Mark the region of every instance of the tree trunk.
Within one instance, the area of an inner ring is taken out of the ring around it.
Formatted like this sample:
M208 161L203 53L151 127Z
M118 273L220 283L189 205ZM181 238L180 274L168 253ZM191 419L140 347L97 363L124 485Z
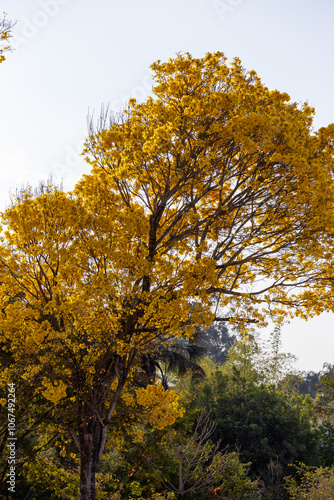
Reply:
M179 470L179 489L177 497L177 500L182 500L183 498L183 467L182 469L184 454L182 451L181 446L178 450Z
M104 448L104 434L101 423L92 418L89 424L82 424L79 434L80 450L81 459L80 464L80 500L95 500L95 479L96 467L101 455L100 450Z
M116 377L116 372L119 357L112 366L111 374L109 372L109 381L104 373L103 392L99 394L99 398L96 397L95 401L86 406L82 404L82 399L77 399L78 406L77 413L78 417L77 432L72 431L71 435L80 453L80 500L96 500L95 481L96 468L102 456L105 447L107 434L107 428L117 403L126 381L129 369L127 367L124 371L122 381L118 383L118 387L113 396L107 414L102 419L103 413L102 409L110 387L113 381Z

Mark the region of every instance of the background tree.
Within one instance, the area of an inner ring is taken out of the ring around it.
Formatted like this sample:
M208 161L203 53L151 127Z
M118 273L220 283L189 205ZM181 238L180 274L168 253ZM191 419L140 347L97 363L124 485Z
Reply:
M320 383L318 385L318 396L316 402L316 406L318 410L321 414L324 419L327 420L333 424L334 422L334 365L329 363L324 363L324 370L320 379Z
M25 191L3 215L4 236L0 250L0 327L2 344L15 361L5 374L7 380L16 372L35 388L52 412L53 421L68 431L81 456L81 498L95 499L95 471L104 449L108 429L116 408L121 402L152 409L152 418L166 426L179 414L176 395L157 386L134 389L130 382L140 367L141 356L158 350L173 337L191 337L198 326L207 328L214 320L265 324L268 312L279 320L289 312L306 317L333 308L332 252L333 202L332 176L334 125L312 132L313 110L305 104L301 109L284 94L268 90L253 71L246 73L237 58L229 67L223 54L215 53L198 60L185 53L167 62L153 64L155 96L140 104L130 99L128 111L108 127L104 124L88 138L85 151L92 166L92 173L84 177L68 196L50 186L37 196ZM219 294L219 308L215 308L213 293Z
M106 453L102 460L100 469L104 484L100 492L103 499L102 490L108 495L118 494L119 498L128 500L135 488L141 498L155 498L154 494L160 494L162 498L166 498L168 490L175 493L172 498L181 498L197 500L207 499L209 495L219 497L227 496L233 498L257 498L258 485L250 480L247 476L247 464L241 464L237 452L229 453L218 452L218 446L209 440L210 434L215 426L214 422L209 422L207 416L197 408L196 412L189 412L166 431L151 430L143 434L143 441L131 444L131 434L125 433L122 437L122 443L119 449L111 448L107 445Z
M177 483L172 483L170 479L166 477L166 472L162 470L160 473L164 484L167 489L176 493L178 500L181 500L187 497L200 498L201 494L212 490L216 487L220 495L231 495L235 496L240 494L253 492L257 490L257 485L252 483L246 476L246 466L239 463L237 453L232 453L226 454L218 452L220 441L215 445L209 441L210 436L214 433L216 427L215 423L209 420L209 415L202 412L198 417L193 433L185 440L182 438L170 443L170 445L166 452L174 455L177 461L178 468Z
M91 135L86 147L95 174L102 168L114 179L116 192L121 193L129 208L136 202L144 207L150 220L152 253L165 255L172 247L182 255L188 253L188 264L193 254L198 265L209 265L216 280L206 291L219 293L221 308L228 307L229 318L249 320L264 319L258 305L269 306L267 312L280 315L280 307L291 307L302 316L310 308L329 308L331 299L316 305L318 295L310 286L313 281L319 293L322 286L331 289L331 272L324 262L316 270L310 260L311 253L317 259L330 254L323 246L321 237L331 241L329 221L331 214L327 196L323 199L326 217L320 220L320 204L323 192L319 189L326 177L330 186L331 142L332 126L313 134L311 128L313 110L305 105L302 110L288 103L288 95L266 89L254 72L246 74L237 58L229 69L222 54L209 54L201 60L185 55L165 63L155 63L152 67L155 73L154 96L141 105L131 99L124 119L108 127L103 123L97 133ZM308 291L299 295L287 293L291 286ZM263 289L258 285L261 277L266 278ZM315 179L307 186L309 175ZM328 183L321 186L328 191Z
M181 377L190 372L193 378L201 378L205 376L205 372L199 363L207 353L206 347L204 347L201 333L195 332L193 339L179 339L171 337L169 344L164 345L154 353L142 356L142 365L143 373L140 378L140 384L146 386L150 383L154 383L157 379L161 381L162 386L167 390L170 383L169 378L175 375Z
M322 468L324 467L317 468L311 467L304 464L293 465L296 471L295 476L289 476L285 478L286 490L289 499L294 500L317 500L320 498L326 500L331 500L333 496L334 480L334 467Z
M273 386L258 385L242 377L235 368L230 375L223 375L221 371L217 371L204 382L198 382L192 392L197 395L193 403L196 407L212 408L211 416L217 424L216 430L212 437L214 441L220 440L222 449L229 444L229 450L239 452L241 462L251 462L250 469L250 477L254 479L259 477L268 490L273 487L268 498L280 498L280 481L284 475L289 473L287 466L290 462L301 461L310 465L318 465L320 460L319 448L320 442L319 432L315 425L315 415L311 400L302 396L290 398L275 390ZM280 471L278 481L272 482L277 471ZM272 466L276 464L276 473Z
M318 372L308 371L303 373L303 378L300 384L299 388L299 392L304 395L309 394L313 399L316 397L318 390L318 385L320 381L322 375L322 371Z
M206 349L207 355L217 364L222 364L226 361L227 357L227 353L237 339L236 334L232 333L226 324L222 323L213 323L209 328L204 330L200 330L203 338L202 344Z
M301 373L293 367L297 359L294 355L287 353L281 351L281 335L279 327L275 327L268 340L263 340L258 332L248 329L247 335L241 336L228 351L226 356L227 360L223 370L229 373L233 367L237 369L242 377L247 383L251 381L258 384L273 385L281 390L289 390L294 388L296 393L301 380Z

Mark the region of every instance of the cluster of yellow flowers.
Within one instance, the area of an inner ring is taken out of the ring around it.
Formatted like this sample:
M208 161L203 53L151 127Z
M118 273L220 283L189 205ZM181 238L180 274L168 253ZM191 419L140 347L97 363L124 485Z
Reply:
M172 390L166 390L160 385L149 385L145 388L140 388L136 390L136 397L137 403L150 409L149 414L149 419L160 429L173 424L176 418L181 417L184 413L184 408L178 406L179 396Z

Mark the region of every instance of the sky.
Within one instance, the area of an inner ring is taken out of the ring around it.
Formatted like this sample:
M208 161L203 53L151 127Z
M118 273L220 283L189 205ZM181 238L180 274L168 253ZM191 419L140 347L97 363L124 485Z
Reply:
M1 7L16 24L14 30L13 51L0 66L0 211L9 205L10 194L28 183L33 186L52 175L54 182L63 182L64 190L70 190L83 174L89 172L89 166L80 155L87 132L87 115L99 116L102 104L118 112L131 96L143 101L151 90L150 64L159 59L165 61L180 52L189 52L195 57L202 57L208 52L223 51L230 61L238 56L247 70L255 70L267 87L286 92L298 103L307 102L316 109L314 129L334 123L334 69L333 60L334 32L333 28L334 4L331 0L205 0L76 0L2 0ZM325 362L334 363L334 314L327 313L308 321L294 320L282 329L282 349L298 356L297 369L319 371Z

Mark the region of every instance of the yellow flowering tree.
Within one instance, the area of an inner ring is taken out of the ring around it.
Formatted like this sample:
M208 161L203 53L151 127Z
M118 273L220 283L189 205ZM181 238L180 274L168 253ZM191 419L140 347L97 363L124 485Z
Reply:
M142 224L146 224L146 240L142 239L142 250L155 276L168 277L169 288L182 296L195 296L198 301L208 301L208 295L217 292L220 298L220 311L227 311L223 318L265 323L268 313L280 320L287 314L295 314L305 317L333 308L332 280L333 234L333 152L334 124L313 132L312 123L314 110L305 103L301 108L290 102L288 94L267 90L254 71L246 73L237 58L228 66L222 52L196 59L185 53L166 63L158 62L152 65L154 76L153 96L140 105L132 98L124 116L109 127L102 126L89 137L85 151L93 168L91 177L86 177L77 189L84 193L92 183L110 177L114 196L119 196L127 209L137 214L140 206ZM144 289L153 289L155 285L148 274L142 283Z
M5 397L7 384L15 382L17 387L17 406L28 413L30 427L48 423L50 435L70 436L80 455L81 468L80 485L82 498L95 498L95 468L104 450L108 426L118 401L129 415L144 411L152 423L160 429L173 423L184 412L179 407L177 395L172 391L166 391L159 385L145 388L135 387L136 379L142 353L149 352L166 337L158 327L148 326L167 314L159 303L159 293L152 300L152 311L147 304L147 316L132 329L132 317L135 307L131 302L133 292L130 287L129 267L134 258L131 252L141 231L141 220L136 221L130 211L125 210L120 201L112 197L99 214L84 200L74 194L66 194L49 184L41 188L37 194L27 190L18 194L12 205L3 215L4 226L0 254L0 316L1 346L4 356L0 383ZM21 399L25 385L35 390L28 400ZM60 456L67 454L65 445Z
M128 109L120 119L91 131L84 151L93 169L68 195L48 186L36 196L24 191L3 216L4 231L0 254L1 345L14 358L6 373L7 378L20 369L20 377L34 387L49 409L55 423L67 429L81 456L81 499L95 499L95 469L104 449L108 427L120 403L134 409L146 403L152 410L152 421L165 426L181 413L173 397L158 389L134 390L136 378L140 376L141 357L159 349L172 338L191 337L197 325L209 326L214 320L265 325L269 313L279 322L288 314L306 317L333 308L333 152L334 124L315 132L312 128L313 109L305 105L300 108L284 94L266 89L254 71L246 73L237 59L229 66L222 53L215 53L198 60L185 53L166 63L158 62L152 65L154 76L153 96L141 104L130 99ZM161 407L154 407L160 399Z
M9 40L11 37L11 31L15 23L11 22L13 21L8 20L5 13L3 13L3 16L0 20L0 63L4 61L5 59L4 53L10 50L10 47Z

